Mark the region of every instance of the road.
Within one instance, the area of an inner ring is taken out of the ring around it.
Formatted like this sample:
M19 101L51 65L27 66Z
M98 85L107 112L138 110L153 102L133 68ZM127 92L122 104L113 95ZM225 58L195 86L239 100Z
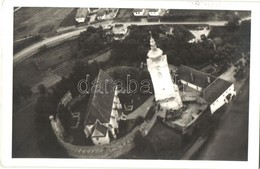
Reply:
M85 27L81 27L76 30L59 35L49 38L47 38L42 41L36 43L28 47L14 55L14 60L13 58L14 64L15 64L20 62L36 53L40 47L44 45L49 46L54 45L66 40L77 36L82 32L86 30L87 26ZM228 22L226 21L215 21L195 22L122 22L114 22L106 21L101 23L95 24L98 25L102 25L100 26L107 24L115 25L116 24L123 24L127 26L134 25L147 25L172 24L181 24L179 25L188 24L207 24L211 26L223 26Z
M59 35L49 38L47 38L40 42L34 44L28 47L14 55L14 60L13 58L14 64L17 63L18 63L31 56L36 53L41 46L45 45L47 46L54 45L66 40L77 36L82 32L86 30L87 26L85 27L81 27L76 30ZM194 22L116 22L106 21L101 23L95 24L98 25L102 25L100 26L107 24L115 25L116 24L123 24L127 26L134 25L153 25L166 24L164 25L170 24L172 25L177 24L181 25L196 24L206 24L210 26L223 26L228 22L226 21L214 21ZM240 22L244 20L248 20L252 18L250 17L246 17L248 18L242 18Z

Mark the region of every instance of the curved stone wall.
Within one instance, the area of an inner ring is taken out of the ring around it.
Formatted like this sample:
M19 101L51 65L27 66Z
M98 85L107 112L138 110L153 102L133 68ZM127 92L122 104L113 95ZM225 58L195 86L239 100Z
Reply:
M135 146L134 141L135 136L139 133L142 132L147 124L146 122L142 123L140 126L136 126L130 133L123 137L117 140L111 142L110 144L98 146L82 146L74 145L70 143L66 142L62 135L56 132L61 130L56 128L60 126L58 124L57 126L58 118L57 116L55 120L51 118L51 125L56 136L59 142L67 151L68 155L78 158L96 158L101 159L112 158L116 158L130 151Z

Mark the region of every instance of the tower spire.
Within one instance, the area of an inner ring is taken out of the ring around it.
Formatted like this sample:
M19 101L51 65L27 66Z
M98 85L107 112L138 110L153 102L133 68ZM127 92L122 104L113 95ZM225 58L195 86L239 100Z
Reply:
M149 31L150 35L150 47L152 50L156 50L157 48L156 43L153 37L152 38L152 33L153 32Z

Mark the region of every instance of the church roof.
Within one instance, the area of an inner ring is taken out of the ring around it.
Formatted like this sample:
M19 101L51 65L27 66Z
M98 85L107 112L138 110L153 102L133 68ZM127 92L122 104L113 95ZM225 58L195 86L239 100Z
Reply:
M112 109L113 101L115 93L115 85L113 84L113 80L108 74L101 70L100 70L97 78L95 88L93 93L91 90L91 93L86 113L85 123L83 124L88 125L92 125L98 120L102 123L109 123Z
M214 82L207 87L203 92L203 96L206 101L210 104L211 104L230 87L232 84L231 82L218 78L214 81Z
M101 123L97 120L95 124L94 130L92 134L92 137L105 137L107 133L108 128L100 124Z
M195 85L200 87L204 89L210 84L216 79L216 77L205 73L189 67L182 65L177 69L178 78ZM210 83L208 81L208 77L210 77Z

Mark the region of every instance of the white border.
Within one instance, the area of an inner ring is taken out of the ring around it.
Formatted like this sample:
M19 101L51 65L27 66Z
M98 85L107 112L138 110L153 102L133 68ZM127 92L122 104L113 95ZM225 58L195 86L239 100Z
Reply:
M259 61L260 53L258 45L260 28L258 23L260 20L259 8L260 6L258 2L234 2L196 0L178 1L173 1L129 0L112 0L107 1L95 0L79 0L75 1L55 0L48 1L24 0L19 1L9 0L5 0L1 5L1 34L0 38L3 49L1 55L1 67L2 71L1 78L1 93L0 101L1 109L0 126L1 146L0 144L1 165L5 167L65 167L74 168L78 167L87 168L85 167L94 168L123 168L201 168L229 168L244 169L249 168L251 169L258 168L259 158L258 154L259 148L259 86L257 82L259 69ZM132 8L136 7L145 8L160 8L187 9L204 9L251 10L252 14L251 51L251 65L250 88L250 102L249 127L248 162L214 161L192 161L170 160L101 160L79 159L12 159L12 94L12 73L13 59L12 55L13 41L13 6L50 7L109 7Z

